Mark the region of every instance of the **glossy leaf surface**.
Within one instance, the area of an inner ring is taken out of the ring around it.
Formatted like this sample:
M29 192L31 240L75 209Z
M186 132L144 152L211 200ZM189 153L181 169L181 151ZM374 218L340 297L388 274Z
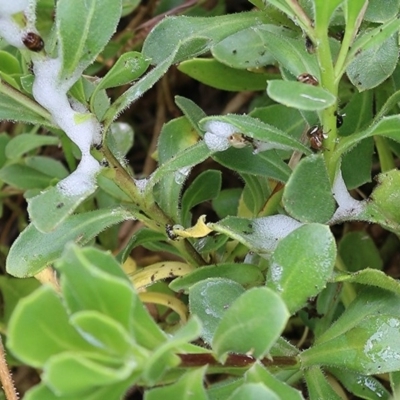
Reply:
M272 256L271 263L267 276L267 281L266 285L278 293L285 302L289 310L292 314L297 311L306 303L307 299L316 296L325 286L327 281L332 273L336 256L336 247L334 239L328 227L316 224L310 224L298 228L280 241Z
M31 276L39 272L60 256L66 244L71 241L82 244L87 243L99 233L109 226L131 218L126 210L120 209L111 214L108 210L99 210L72 216L63 223L56 229L49 233L42 233L37 230L33 224L29 225L12 245L6 265L7 271L12 275L19 277L24 277Z
M280 335L286 324L289 317L289 313L284 303L278 295L268 288L252 288L241 295L227 310L216 330L212 343L212 347L219 357L223 359L227 352L247 353L249 352L257 358L265 356Z

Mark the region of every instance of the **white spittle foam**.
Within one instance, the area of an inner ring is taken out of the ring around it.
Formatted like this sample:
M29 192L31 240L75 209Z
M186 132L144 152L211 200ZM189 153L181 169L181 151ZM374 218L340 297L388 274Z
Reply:
M75 81L75 77L60 83L59 75L62 67L60 58L53 59L47 58L35 61L34 68L35 78L32 89L35 100L50 112L55 122L80 149L82 156L81 161L76 171L57 185L65 194L70 196L79 195L94 189L96 185L95 180L96 175L100 169L99 163L94 159L90 153L90 148L92 144L98 143L101 139L101 126L93 114L77 112L72 108L67 96L67 92Z

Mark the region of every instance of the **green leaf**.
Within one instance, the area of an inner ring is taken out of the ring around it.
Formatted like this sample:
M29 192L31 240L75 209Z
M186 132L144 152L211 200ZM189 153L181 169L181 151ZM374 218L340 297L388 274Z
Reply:
M268 79L273 79L273 74L262 72L253 72L232 68L221 63L213 59L194 58L180 63L178 69L190 77L202 83L217 89L229 91L252 91L263 90L266 88Z
M175 354L177 350L181 348L189 342L198 338L201 330L201 325L198 318L194 317L195 318L190 318L188 322L176 332L172 338L165 342L150 355L147 360L147 364L142 374L142 377L148 386L154 386L156 382L158 382L167 369L179 365L181 359Z
M12 314L15 307L22 298L27 296L40 286L39 280L33 279L17 279L6 276L0 276L0 286L2 298L4 303L2 313L2 321L7 324Z
M387 400L390 398L390 394L386 388L378 380L373 377L366 376L348 371L343 370L339 368L330 368L329 371L331 373L336 377L347 390L355 395L360 398L370 400Z
M226 263L222 264L217 264L210 266L204 266L184 276L177 278L170 283L168 287L177 292L182 291L188 291L192 286L201 281L211 278L219 278L232 280L247 288L260 285L264 282L264 277L258 266L252 265L253 264L231 263Z
M70 319L71 324L81 335L87 341L97 347L122 360L128 356L131 348L134 345L131 338L128 333L119 322L103 313L96 311L90 310L88 311L82 311L74 313Z
M259 177L245 174L240 174L245 183L245 187L241 193L240 203L240 208L236 207L235 213L231 213L230 215L234 215L237 213L242 213L241 208L245 206L251 213L251 216L257 216L258 214L263 208L265 204L265 199L269 198L272 192L267 180L263 179Z
M335 151L339 154L341 154L348 151L358 144L361 140L370 137L378 135L390 138L398 142L400 141L398 131L400 128L400 115L392 115L390 116L381 118L379 121L366 129L355 133L349 136L342 138L337 147Z
M184 116L171 121L164 125L160 135L158 146L158 153L160 165L164 165L167 161L179 158L180 153L197 143L198 136L191 126L188 120ZM174 173L167 172L159 181L158 194L156 197L157 202L162 210L177 223L181 223L181 217L180 210L178 206L182 188L190 172L190 166L176 170Z
M212 133L216 135L219 133L217 124L214 129L212 123L216 124L221 123L229 124L236 128L238 133L244 134L252 139L257 139L271 146L270 148L286 149L297 150L306 154L310 154L310 150L297 140L289 136L283 131L273 126L263 122L256 118L244 115L229 114L225 116L207 117L200 121L200 125L204 130L213 129Z
M360 91L371 89L377 86L388 78L393 72L397 64L397 53L399 48L397 40L397 35L392 35L383 42L361 51L354 55L354 59L348 66L346 71L350 80L357 88Z
M283 161L281 156L274 150L265 151L255 154L253 149L251 147L247 147L239 149L232 147L222 152L214 153L213 157L218 163L242 175L245 174L268 177L282 182L286 182L290 176L291 170L289 166Z
M314 0L315 8L315 23L318 29L319 26L329 26L329 21L336 8L345 0L331 0L327 1L321 0Z
M128 379L120 383L114 383L113 385L104 387L90 388L90 392L85 392L83 395L86 400L93 400L116 399L122 398L132 383L132 380L128 378ZM77 394L67 395L63 396L63 395L58 396L46 386L42 382L29 390L24 396L24 400L77 400Z
M2 168L6 162L7 160L7 158L5 154L5 149L7 145L11 139L9 135L8 134L3 132L4 133L0 133L0 168Z
M49 186L52 180L52 177L27 166L19 164L10 164L12 165L7 165L0 170L0 179L11 186L22 190L35 189L43 189Z
M398 371L390 373L390 384L393 394L393 400L399 400L399 396L400 392L399 393L400 385L400 371Z
M303 83L294 81L273 80L268 82L267 95L277 102L289 107L298 108L296 109L313 111L322 110L336 103L336 98L329 92L322 88L311 85L307 85Z
M341 240L339 244L339 253L348 271L355 272L369 267L370 268L381 270L383 266L383 262L376 246L371 237L366 232L358 231L356 232L348 232ZM353 250L357 248L357 252Z
M278 295L268 288L252 288L244 293L236 300L231 305L227 310L216 330L212 343L212 347L221 360L227 352L250 353L258 358L265 356L281 334L286 324L289 317L289 313L284 303Z
M184 16L176 17L166 17L155 27L147 37L143 46L143 53L146 58L152 58L152 64L158 65L170 56L179 47L183 50L190 47L190 42L197 38L201 38L208 39L208 43L202 48L198 47L197 51L182 51L176 56L175 63L206 52L213 45L234 33L254 25L256 19L261 22L267 19L263 12L245 12L241 13L212 17L188 17Z
M390 19L394 17L398 14L399 10L399 4L398 0L386 0L383 8L380 0L369 0L367 9L364 18L367 21L379 23L380 22L385 22Z
M399 204L400 172L397 170L392 170L378 176L378 184L371 195L371 201L367 202L365 210L361 218L369 221L378 223L395 232L400 232L400 224L399 226L400 214L398 204Z
M243 189L237 188L233 188L231 189L227 189L220 191L219 195L212 201L212 206L213 210L217 213L218 217L222 219L230 215L236 215L238 211L240 197Z
M115 31L121 15L121 0L88 0L84 2L80 0L61 0L57 2L56 19L56 24L59 43L63 66L60 78L69 78L78 71L82 71L88 67L95 59L109 41L112 35Z
M50 357L62 352L69 350L77 352L81 351L88 352L96 350L79 335L69 323L69 317L66 312L58 295L49 286L43 286L30 295L20 300L13 313L8 326L8 335L7 346L19 359L28 364L38 368L42 368ZM29 331L29 335L25 334Z
M208 387L207 392L209 400L219 400L226 399L238 388L242 386L244 382L244 378L234 379L227 379L218 382L209 386Z
M100 251L92 248L81 249L75 245L68 245L60 260L56 262L56 267L61 273L61 285L68 308L72 314L81 311L89 310L96 311L107 316L121 324L128 332L132 330L133 319L132 306L135 299L134 289L126 278L121 276L122 272L119 265L115 262L109 254ZM91 280L95 280L96 284L88 287L87 283ZM92 257L99 261L95 264L91 261ZM117 271L119 276L115 276L114 268ZM104 269L107 266L111 273ZM102 270L98 267L104 265Z
M110 125L117 116L132 103L140 97L147 91L152 88L157 81L165 74L174 61L178 48L173 52L137 82L133 85L120 96L118 98L107 111L103 119Z
M297 229L281 240L272 256L271 263L267 275L267 286L278 293L285 302L291 314L297 311L307 302L308 298L316 296L325 286L332 273L336 257L336 247L334 238L327 226L316 224L308 224Z
M323 399L336 400L342 400L342 398L332 387L328 382L325 376L319 367L312 367L304 371L304 376L307 386L310 400L319 400Z
M0 50L0 59L1 71L4 73L11 75L21 73L21 70L20 63L17 58L8 52L9 51Z
M390 291L400 296L400 285L399 281L394 279L383 272L378 270L369 268L365 268L365 269L351 274L343 273L338 273L335 277L335 282L349 282L378 287L382 289Z
M150 191L152 187L162 179L165 178L172 173L177 173L179 179L185 179L185 174L189 169L191 167L200 163L209 157L213 153L202 140L195 144L181 151L173 157L172 157L158 168L151 176L146 186L145 190Z
M135 317L135 323L133 323L133 336L136 342L141 346L150 350L157 348L167 341L167 334L162 331L155 321L149 314L147 310L143 304L137 298L133 305L132 315L136 316Z
M273 375L265 368L260 364L256 363L245 373L246 382L251 383L263 383L267 387L272 390L275 394L279 396L279 399L292 400L304 400L304 398L301 393L301 392L291 387L286 383L283 382Z
M361 292L336 322L317 339L314 345L299 355L305 368L314 365L328 365L347 369L365 375L369 375L394 371L400 369L400 329L400 297L385 290L369 287Z
M360 57L365 51L371 52L374 48L376 52L384 42L388 40L398 31L400 24L400 20L396 17L377 27L371 30L369 30L358 38L354 43L351 48L347 56L345 66L343 67L347 68L350 63L356 62L356 66L360 67L360 65L356 58ZM384 54L384 60L388 61L392 59L389 54ZM374 77L377 72L375 69ZM360 74L364 72L360 70ZM370 53L371 55L375 55Z
M24 160L27 166L47 175L49 174L53 177L59 179L63 179L68 176L69 173L62 163L62 162L49 157L41 156L33 156L31 157L25 157Z
M320 74L317 61L315 54L310 54L304 50L304 38L300 37L293 37L293 32L289 30L280 28L273 27L270 25L261 25L257 27L253 27L262 39L268 52L275 60L295 77L303 73L309 73L316 76L318 80Z
M21 122L52 127L54 126L51 120L51 115L34 101L20 92L0 81L0 120L4 120Z
M279 241L303 224L291 218L284 215L276 215L274 216L249 219L229 216L222 220L216 223L209 223L208 225L211 229L224 234L242 243L252 251L265 257L274 251Z
M335 210L335 204L325 163L322 155L312 155L301 160L297 165L286 185L283 196L283 203L286 210L291 216L303 222L316 222L325 223L331 218Z
M261 383L245 383L238 388L231 396L229 396L228 400L257 399L279 400L279 397L272 391L267 387Z
M134 132L132 126L126 123L122 122L115 122L110 126L110 130L106 138L106 144L109 149L114 155L118 159L124 158L134 144Z
M67 395L73 395L80 396L89 390L102 386L111 385L127 378L131 372L133 365L128 363L112 367L106 366L87 358L83 355L72 352L64 352L54 356L46 363L42 377L43 381L56 393Z
M147 400L158 400L162 398L164 400L175 400L179 398L181 400L189 400L193 399L200 400L207 400L208 398L203 383L204 376L206 367L202 367L185 373L178 381L172 384L158 388L145 392L144 399Z
M131 215L125 210L120 208L112 211L103 209L71 216L50 233L42 233L36 229L34 225L30 224L18 237L14 242L10 249L6 264L6 268L9 273L17 277L26 277L35 275L60 256L66 244L72 241L82 245L87 243L107 227L131 218Z
M368 138L363 140L355 147L345 154L342 159L341 167L344 180L348 189L353 189L357 188L365 183L370 182L371 180L372 159L374 151L374 143L373 138Z
M11 139L7 145L5 151L7 158L12 159L16 159L23 155L23 154L40 147L50 145L59 145L59 139L55 137L51 136L47 136L31 134L21 134Z
M32 223L39 232L46 233L52 232L61 226L66 220L84 200L96 190L96 186L87 186L85 190L73 195L66 195L58 186L54 186L46 190L35 196L28 199L28 212Z
M268 48L267 38L264 35L264 33L270 31L280 35L287 33L287 29L274 25L262 25L254 26L238 31L227 37L212 47L211 52L214 57L220 62L234 68L240 69L259 68L268 65L274 64L275 60L271 55Z
M201 119L205 118L207 116L201 108L191 100L181 96L175 96L175 101L176 105L180 108L183 113L190 122L193 128L196 130L200 137L203 137L203 132L198 126Z
M134 80L139 78L146 70L149 64L144 58L142 54L135 51L130 51L132 52L127 52L121 55L116 62L112 67L102 79L96 88L96 91L103 89L106 89L124 85Z
M329 365L347 369L367 375L378 374L400 370L400 317L395 317L392 315L376 315L372 317L368 316L352 329L348 331L341 336L326 342L321 343L306 350L300 355L304 367L308 367L314 365Z
M275 126L288 135L300 141L301 140L301 136L304 130L304 119L301 113L297 110L292 109L279 104L273 104L268 106L262 107L257 107L252 110L250 114L251 116L271 125ZM290 157L291 153L287 156Z
M128 52L121 55L116 62L104 77L100 81L91 97L90 103L92 108L95 106L96 101L100 100L104 90L107 89L124 85L129 83L140 77L145 72L149 65L149 62L145 60L141 53L133 51L132 52Z
M218 325L226 311L237 298L245 291L243 287L234 281L224 278L211 278L200 281L189 288L189 305L190 313L197 316L200 320L202 324L202 331L201 336L207 343L211 343Z
M181 202L182 206L181 212L184 223L190 224L190 215L189 211L195 206L206 201L215 199L218 195L220 193L222 180L221 172L216 170L207 170L198 175L183 194Z

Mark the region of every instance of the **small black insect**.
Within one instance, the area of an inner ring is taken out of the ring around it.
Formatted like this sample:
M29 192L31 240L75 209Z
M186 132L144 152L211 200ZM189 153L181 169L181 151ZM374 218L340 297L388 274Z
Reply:
M315 48L314 44L310 38L308 37L310 36L306 36L305 45L307 52L311 54L315 52Z
M339 128L343 125L343 118L345 114L342 114L344 115L339 114L336 110L334 114L336 117L336 127Z
M309 139L312 149L317 150L321 150L323 147L323 140L327 138L327 134L323 132L323 130L321 126L316 125L312 127L307 131L307 135Z
M318 86L319 84L319 83L316 77L308 73L302 73L297 77L297 81L307 84L315 86Z
M65 203L61 202L57 204L56 207L58 209L62 208L64 205L64 204Z
M30 50L36 52L42 51L44 47L44 43L42 38L37 34L33 32L29 32L25 34L25 35L22 39L23 44Z
M166 224L165 229L167 235L170 240L177 240L178 236L173 232L173 226L169 224Z

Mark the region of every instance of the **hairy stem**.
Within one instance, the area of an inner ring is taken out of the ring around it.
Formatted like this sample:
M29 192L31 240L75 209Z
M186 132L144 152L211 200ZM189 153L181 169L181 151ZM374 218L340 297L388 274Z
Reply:
M12 377L7 365L4 346L0 335L0 378L7 400L18 400L19 398L17 391L16 391Z

